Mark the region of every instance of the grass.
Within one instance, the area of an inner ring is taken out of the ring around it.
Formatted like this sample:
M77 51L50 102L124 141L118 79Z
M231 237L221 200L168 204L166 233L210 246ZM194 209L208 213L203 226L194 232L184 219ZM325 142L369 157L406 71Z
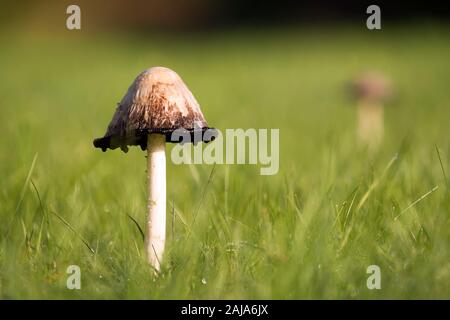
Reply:
M450 149L449 120L450 46L448 29L443 26L412 26L384 28L381 33L356 29L247 31L174 37L90 35L69 32L63 36L2 35L3 43L9 43L0 53L1 86L0 189L0 298L72 298L163 299L204 298L309 299L450 298L450 214L449 165ZM138 227L144 227L146 203L145 156L137 147L125 154L119 151L102 153L92 147L92 138L102 136L117 104L136 74L154 64L176 69L196 95L210 124L219 128L280 128L280 172L274 176L260 176L258 166L234 165L196 166L168 164L168 244L162 274L155 279L145 261L142 236ZM396 85L396 99L386 108L386 137L379 152L370 154L355 144L355 110L343 91L346 81L365 69L378 69L388 74ZM82 290L66 289L67 267L75 264L81 266ZM367 290L367 266L374 264L381 266L382 290Z

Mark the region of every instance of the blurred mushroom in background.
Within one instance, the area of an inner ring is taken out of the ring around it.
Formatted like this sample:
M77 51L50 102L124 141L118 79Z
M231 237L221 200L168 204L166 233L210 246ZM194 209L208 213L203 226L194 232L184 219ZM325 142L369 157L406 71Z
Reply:
M377 71L370 71L358 76L351 84L351 93L357 104L357 137L360 143L372 151L376 150L381 143L384 133L384 106L392 97L393 92L391 80L383 74Z

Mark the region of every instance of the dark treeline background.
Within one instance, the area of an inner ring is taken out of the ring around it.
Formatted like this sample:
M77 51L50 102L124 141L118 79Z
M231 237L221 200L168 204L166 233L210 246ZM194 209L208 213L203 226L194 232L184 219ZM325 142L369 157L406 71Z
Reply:
M95 29L109 29L113 28L144 31L153 29L160 30L205 30L243 26L261 26L360 21L366 17L366 7L371 4L376 4L381 7L383 20L388 21L401 22L420 19L427 20L448 21L450 16L450 5L448 1L368 1L346 0L342 1L330 0L303 1L285 0L274 1L254 0L130 0L126 1L118 0L69 0L55 1L47 0L35 1L29 0L5 2L0 0L0 25L18 24L34 27L49 27L60 24L66 18L65 10L69 4L78 4L82 10L84 28Z

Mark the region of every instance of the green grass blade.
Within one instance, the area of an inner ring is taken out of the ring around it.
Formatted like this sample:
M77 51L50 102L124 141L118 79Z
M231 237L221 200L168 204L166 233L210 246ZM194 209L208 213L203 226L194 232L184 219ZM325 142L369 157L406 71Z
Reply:
M141 227L137 221L130 215L127 213L126 215L129 217L138 229L138 230L141 235L143 241L145 241L145 235Z
M49 211L53 214L70 230L78 237L91 252L92 254L96 254L95 253L94 249L90 246L87 240L85 240L83 236L68 222L62 217L60 215L53 211Z
M35 167L36 162L38 155L38 153L36 153L34 157L31 165L29 170L25 181L21 191L19 199L16 207L15 212L16 214L19 210L22 203L28 186L33 172Z

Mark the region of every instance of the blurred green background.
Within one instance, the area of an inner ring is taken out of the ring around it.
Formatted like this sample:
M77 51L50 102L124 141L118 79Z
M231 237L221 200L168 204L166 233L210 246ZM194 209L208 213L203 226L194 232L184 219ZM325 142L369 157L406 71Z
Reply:
M20 7L9 5L10 14L2 26L0 58L1 81L0 90L0 221L0 297L4 299L31 298L114 298L125 299L242 298L307 299L450 298L450 212L449 173L450 137L448 130L450 115L450 30L446 21L415 18L410 22L401 19L383 20L381 32L365 29L365 13L312 23L296 24L290 15L289 24L265 23L263 12L255 25L235 22L239 15L225 14L217 25L205 18L202 23L161 22L154 25L130 8L125 25L108 8L97 22L92 12L82 6L82 30L65 30L65 8L62 4L43 6L25 1ZM274 176L260 176L258 165L168 165L168 243L162 275L155 278L146 264L141 234L129 215L141 226L145 224L146 174L145 152L133 147L126 155L118 150L104 153L92 147L93 138L102 136L120 99L136 75L146 68L160 65L177 71L197 98L210 125L219 128L280 128L280 172ZM347 82L366 70L380 70L392 80L397 95L385 109L385 139L375 154L357 146L355 134L356 109L345 90ZM366 268L373 263L382 267L382 290L368 290ZM66 289L67 267L74 264L81 266L82 290Z

